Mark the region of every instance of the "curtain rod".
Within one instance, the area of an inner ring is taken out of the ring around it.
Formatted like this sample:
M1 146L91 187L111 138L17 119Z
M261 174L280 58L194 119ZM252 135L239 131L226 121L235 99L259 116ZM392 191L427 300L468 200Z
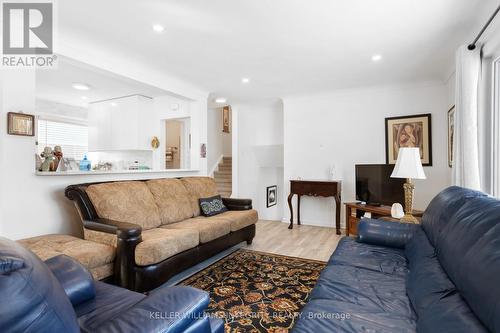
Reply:
M478 35L470 45L468 45L468 49L472 51L473 50L476 48L476 44L486 30L492 22L500 10L500 6L499 5L493 14L489 19Z

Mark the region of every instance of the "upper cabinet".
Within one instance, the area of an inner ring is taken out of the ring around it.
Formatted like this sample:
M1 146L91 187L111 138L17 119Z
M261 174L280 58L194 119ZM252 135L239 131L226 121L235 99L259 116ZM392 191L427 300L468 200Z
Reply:
M152 137L150 132L151 128L151 122L154 112L152 100L153 99L135 94L134 96L125 97L91 104L89 108L89 151L136 150L151 150L150 142Z

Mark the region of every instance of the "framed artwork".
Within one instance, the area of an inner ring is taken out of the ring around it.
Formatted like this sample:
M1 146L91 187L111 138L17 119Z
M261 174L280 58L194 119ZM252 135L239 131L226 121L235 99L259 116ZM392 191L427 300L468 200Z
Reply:
M386 118L385 121L386 147L386 164L395 164L397 160L399 149L405 147L416 147L420 149L420 155L423 166L432 166L432 149L431 126L431 114L422 114L418 115Z
M274 206L277 204L277 185L275 185L267 187L267 208Z
M9 112L7 116L8 116L8 135L31 136L35 136L35 116L31 115L20 113Z
M455 106L453 106L448 112L448 164L450 168L453 166L454 157L453 152L454 144L454 140L455 118Z
M207 151L206 150L206 145L204 142L202 145L201 143L200 150L200 157L202 158L206 158Z
M224 106L222 112L223 131L225 133L230 133L230 110L229 106Z

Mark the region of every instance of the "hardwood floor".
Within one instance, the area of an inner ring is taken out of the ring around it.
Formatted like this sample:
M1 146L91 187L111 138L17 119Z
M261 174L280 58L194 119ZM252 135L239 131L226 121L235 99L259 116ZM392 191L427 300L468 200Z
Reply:
M245 247L253 250L285 255L318 260L327 261L335 249L342 235L336 235L334 228L321 227L301 225L302 226L294 225L294 229L288 230L288 223L284 223L277 221L270 221L260 220L256 225L256 235L251 246Z

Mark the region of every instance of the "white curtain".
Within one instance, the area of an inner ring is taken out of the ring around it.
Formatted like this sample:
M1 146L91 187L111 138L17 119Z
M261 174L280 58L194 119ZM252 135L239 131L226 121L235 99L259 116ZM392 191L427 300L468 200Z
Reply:
M454 158L452 174L452 181L454 185L480 190L481 186L479 159L478 132L478 109L479 83L481 72L481 49L479 46L473 51L468 50L467 46L463 46L458 49L456 56L456 96Z

